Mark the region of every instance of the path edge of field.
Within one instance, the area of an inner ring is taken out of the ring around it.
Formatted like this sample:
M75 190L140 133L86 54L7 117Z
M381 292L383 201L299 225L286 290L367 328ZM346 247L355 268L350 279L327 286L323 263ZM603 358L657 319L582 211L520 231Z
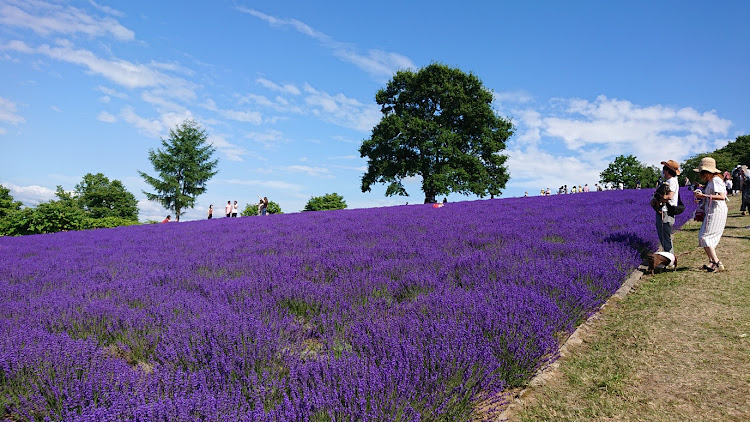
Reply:
M560 375L560 367L561 361L567 356L570 349L583 343L583 336L594 328L594 323L600 319L603 310L611 305L624 299L631 290L641 279L644 274L640 267L634 270L616 292L581 324L574 331L566 340L559 349L559 356L555 361L541 369L529 382L527 386L517 393L508 399L509 403L506 407L495 420L498 421L506 421L518 410L526 404L529 400L534 399L530 395L534 388L541 386L550 380Z

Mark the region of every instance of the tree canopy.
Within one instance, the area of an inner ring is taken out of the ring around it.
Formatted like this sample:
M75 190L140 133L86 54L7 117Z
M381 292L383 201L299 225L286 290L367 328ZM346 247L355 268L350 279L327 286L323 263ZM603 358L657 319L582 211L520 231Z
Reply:
M0 185L0 219L4 218L14 211L20 210L22 203L14 200L14 199L10 193L10 189L6 188L2 185Z
M134 195L125 189L120 180L110 180L101 173L93 174L87 173L79 184L76 185L75 189L79 206L90 214L93 218L116 217L137 221L138 217L138 212L137 201Z
M302 211L315 211L332 210L345 209L347 206L342 195L335 193L330 194L326 194L322 196L312 197L307 203Z
M686 170L685 173L692 182L704 183L699 178L697 173L691 170L697 168L702 158L709 156L715 159L717 168L723 171L732 171L738 164L743 165L750 165L750 135L737 136L736 140L721 148L714 151L695 155L686 160L683 165Z
M432 64L416 72L408 70L398 71L384 89L379 90L375 97L383 115L380 122L374 127L370 138L364 140L359 150L361 157L368 159L367 170L362 179L361 190L367 193L375 183L387 184L386 195L408 195L403 184L405 178L420 176L426 203L435 201L436 196L452 193L475 194L481 197L499 195L510 177L505 164L507 156L500 154L513 131L511 122L496 115L492 108L493 95L475 75L441 64Z
M635 189L640 181L642 187L655 187L659 177L661 177L661 169L654 166L647 166L639 161L635 156L631 155L626 156L620 155L603 171L600 174L600 183L611 183L615 185L622 183L626 189Z
M734 162L725 167L718 167L722 170L730 170L735 167L737 164L750 166L750 135L743 135L737 137L735 141L731 142L724 147L715 152L726 154L734 159Z
M149 159L158 173L158 177L153 177L143 172L139 172L146 182L154 188L156 193L143 192L149 200L158 202L166 208L173 211L178 222L185 209L193 208L197 197L206 191L205 183L217 173L218 159L210 160L216 148L207 143L207 134L195 121L187 120L174 129L170 129L170 136L168 140L161 139L163 149L149 150Z
M258 203L248 203L240 215L244 216L258 216L258 207L259 207ZM269 201L268 205L266 210L268 214L281 214L283 213L279 204L273 201Z

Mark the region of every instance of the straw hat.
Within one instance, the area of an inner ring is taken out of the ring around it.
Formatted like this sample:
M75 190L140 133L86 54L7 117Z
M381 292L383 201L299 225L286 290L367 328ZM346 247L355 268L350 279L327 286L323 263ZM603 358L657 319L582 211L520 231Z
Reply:
M697 172L706 171L713 174L720 173L722 172L716 168L716 164L715 159L710 157L706 157L701 160L699 166L693 171Z
M667 161L662 161L661 164L668 167L676 173L676 175L680 175L679 164L673 160L669 160Z

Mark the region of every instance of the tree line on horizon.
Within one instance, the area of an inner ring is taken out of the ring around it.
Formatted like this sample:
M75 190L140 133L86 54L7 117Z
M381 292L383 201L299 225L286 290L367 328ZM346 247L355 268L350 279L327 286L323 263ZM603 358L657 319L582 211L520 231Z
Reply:
M680 164L681 173L678 177L679 186L685 185L686 179L691 183L700 183L698 173L691 170L697 168L702 158L709 156L716 160L717 168L724 171L730 171L740 164L750 165L750 135L741 135L727 145L714 151L693 155ZM656 188L658 182L662 177L661 167L644 165L634 155L619 155L600 175L600 183L612 183L616 185L621 182L627 190L637 188L638 183L644 188ZM665 160L670 159L666 156Z
M386 184L385 196L409 196L402 182L408 177L421 176L425 203L435 203L437 197L452 193L473 194L481 198L499 196L510 177L502 151L515 128L510 120L496 115L492 108L493 94L476 75L439 63L433 63L417 71L401 70L375 96L376 103L381 106L382 117L359 149L360 156L367 159L367 169L361 180L361 192L369 192L374 184ZM58 185L55 199L26 209L10 195L10 191L0 185L0 235L18 235L139 224L137 202L118 180L111 181L101 173L87 173L71 194ZM155 192L143 192L149 200L157 202L174 213L178 222L185 211L194 207L197 197L206 192L206 183L217 173L218 159L212 158L216 150L207 140L207 132L192 119L170 130L168 139L161 139L161 148L148 150L149 159L156 173L155 177L139 170L141 177ZM643 164L633 155L620 155L600 175L600 183L622 183L627 188L654 187L661 176L660 168ZM705 156L711 155L722 169L730 169L739 163L750 163L750 135L744 135L722 148L709 153L695 155L680 165L685 169L692 168ZM303 211L315 211L347 208L344 198L335 193L310 198ZM257 215L257 204L248 204L242 215ZM269 201L268 213L281 214L281 206ZM680 182L686 177L694 181L693 172L683 171Z

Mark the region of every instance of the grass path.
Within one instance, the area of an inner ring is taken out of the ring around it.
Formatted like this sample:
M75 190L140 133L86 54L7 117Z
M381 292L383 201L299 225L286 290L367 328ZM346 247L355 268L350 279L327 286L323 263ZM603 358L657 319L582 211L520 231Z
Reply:
M700 269L707 259L703 249L697 246L699 223L689 222L675 236L675 246L679 259L678 271L642 276L624 299L610 301L580 334L580 344L569 346L559 361L559 366L541 385L528 388L502 416L512 421L750 421L750 228L750 216L739 216L739 197L730 197L727 225L717 251L728 272L708 273Z

